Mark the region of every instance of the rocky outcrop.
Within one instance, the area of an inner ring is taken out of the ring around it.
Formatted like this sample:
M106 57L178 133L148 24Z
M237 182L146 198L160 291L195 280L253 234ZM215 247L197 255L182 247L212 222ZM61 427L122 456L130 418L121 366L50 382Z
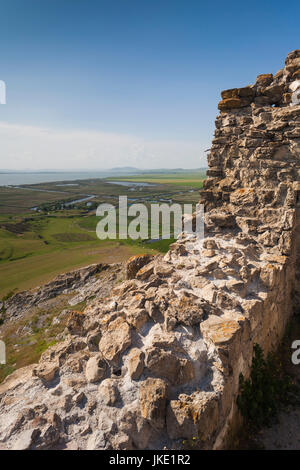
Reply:
M200 448L219 448L225 445L227 435L239 418L236 402L240 373L249 374L254 343L259 343L267 352L278 344L293 308L293 293L299 292L297 260L300 245L298 241L300 174L300 106L296 97L299 89L300 51L293 51L287 58L285 67L276 74L259 75L254 85L223 92L216 124L215 136L208 158L209 168L200 201L205 205L205 240L184 233L165 256L141 261L141 267L132 259L127 268L127 280L115 287L105 299L94 299L80 316L70 317L69 335L64 342L52 347L42 355L40 363L25 373L17 370L0 385L0 445L5 448L156 449L181 447L183 439L196 439Z
M134 279L138 271L148 264L153 257L152 255L146 255L136 255L130 258L126 264L126 275L127 279Z
M96 275L114 266L118 267L118 265L94 264L83 268L59 275L53 280L46 284L32 290L19 292L15 294L5 301L3 305L5 312L5 318L14 320L24 315L24 313L30 309L62 294L77 293L70 301L69 304L74 305L87 299L103 290L103 283L102 279L98 280Z

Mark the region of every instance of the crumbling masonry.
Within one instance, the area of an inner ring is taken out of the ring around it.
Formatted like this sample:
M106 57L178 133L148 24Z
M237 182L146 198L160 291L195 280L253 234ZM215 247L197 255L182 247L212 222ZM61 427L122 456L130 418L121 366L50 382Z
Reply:
M240 423L236 401L240 374L249 375L254 343L259 343L267 353L278 344L295 305L295 300L300 298L298 257L300 173L300 57L299 50L288 54L284 68L275 75L259 75L254 85L222 92L214 139L208 158L209 168L200 201L205 205L205 240L200 242L191 237L178 240L165 257L137 257L128 263L128 280L114 289L106 302L93 300L82 315L75 312L70 316L67 338L44 353L39 363L15 372L0 385L0 448L150 449L181 448L183 439L197 438L201 448L222 448L229 434Z

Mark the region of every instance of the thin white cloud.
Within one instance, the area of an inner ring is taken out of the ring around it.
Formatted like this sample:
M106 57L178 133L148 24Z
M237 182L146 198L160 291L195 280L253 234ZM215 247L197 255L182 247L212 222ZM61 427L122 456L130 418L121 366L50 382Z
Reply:
M58 130L0 122L0 168L18 170L27 168L35 170L42 169L106 169L118 166L135 166L141 168L158 168L162 167L169 168L182 167L189 168L205 166L204 146L200 142L152 140L145 140L140 137L131 135L80 130L78 131Z

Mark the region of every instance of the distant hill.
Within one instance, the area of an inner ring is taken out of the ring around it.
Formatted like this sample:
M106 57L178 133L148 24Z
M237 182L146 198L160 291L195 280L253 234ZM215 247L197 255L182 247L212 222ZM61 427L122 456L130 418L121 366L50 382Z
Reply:
M135 167L126 166L124 167L115 167L108 170L106 171L117 172L127 172L125 173L132 172L140 172L141 170Z

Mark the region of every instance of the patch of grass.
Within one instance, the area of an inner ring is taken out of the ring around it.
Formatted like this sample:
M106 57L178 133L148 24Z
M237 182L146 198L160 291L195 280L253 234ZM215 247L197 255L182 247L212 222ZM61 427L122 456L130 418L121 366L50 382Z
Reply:
M169 249L170 244L174 243L176 240L173 238L169 239L164 239L156 241L151 241L151 243L147 242L142 242L144 246L151 247L156 250L162 253L167 253Z
M92 241L95 239L94 238L87 234L83 233L58 233L53 235L54 236L52 237L61 242L77 242Z
M85 230L92 231L95 233L97 225L97 224L99 221L100 220L99 217L93 216L88 216L80 219L78 222L79 227L80 227Z
M34 349L35 354L36 354L39 356L46 350L50 347L56 344L58 342L55 340L51 340L53 341L48 342L42 339L37 344Z
M4 302L8 300L10 298L15 294L16 289L14 289L10 291L5 295L3 296L2 301Z
M82 245L61 246L53 245L47 250L47 246L43 253L37 253L33 256L5 263L0 263L0 295L4 295L15 287L19 290L24 290L32 288L47 282L54 278L56 275L94 263L108 263L123 262L131 256L136 254L147 253L158 253L151 247L146 247L136 244L122 244L117 241L108 241L100 242L99 240L94 242L86 242Z
M13 261L23 259L31 256L35 253L31 252L29 252L22 255L13 257L12 256L9 260L9 261Z
M29 365L38 362L41 355L47 348L57 343L56 336L64 331L66 324L66 317L62 318L60 322L53 324L53 319L59 315L64 308L68 306L67 301L62 295L60 300L50 302L49 306L46 310L35 308L27 314L27 318L22 318L12 325L4 323L2 338L6 345L6 355L7 363L4 365L0 365L0 382L15 370L21 367Z
M12 246L8 243L6 241L6 244L1 246L0 244L0 261L2 261L10 259L12 255L13 251Z
M9 364L4 364L6 365L0 365L0 383L9 375L13 373L17 368L16 367Z
M2 224L1 228L14 234L22 234L30 229L30 224L29 226L28 222L20 221L22 222L10 223Z

